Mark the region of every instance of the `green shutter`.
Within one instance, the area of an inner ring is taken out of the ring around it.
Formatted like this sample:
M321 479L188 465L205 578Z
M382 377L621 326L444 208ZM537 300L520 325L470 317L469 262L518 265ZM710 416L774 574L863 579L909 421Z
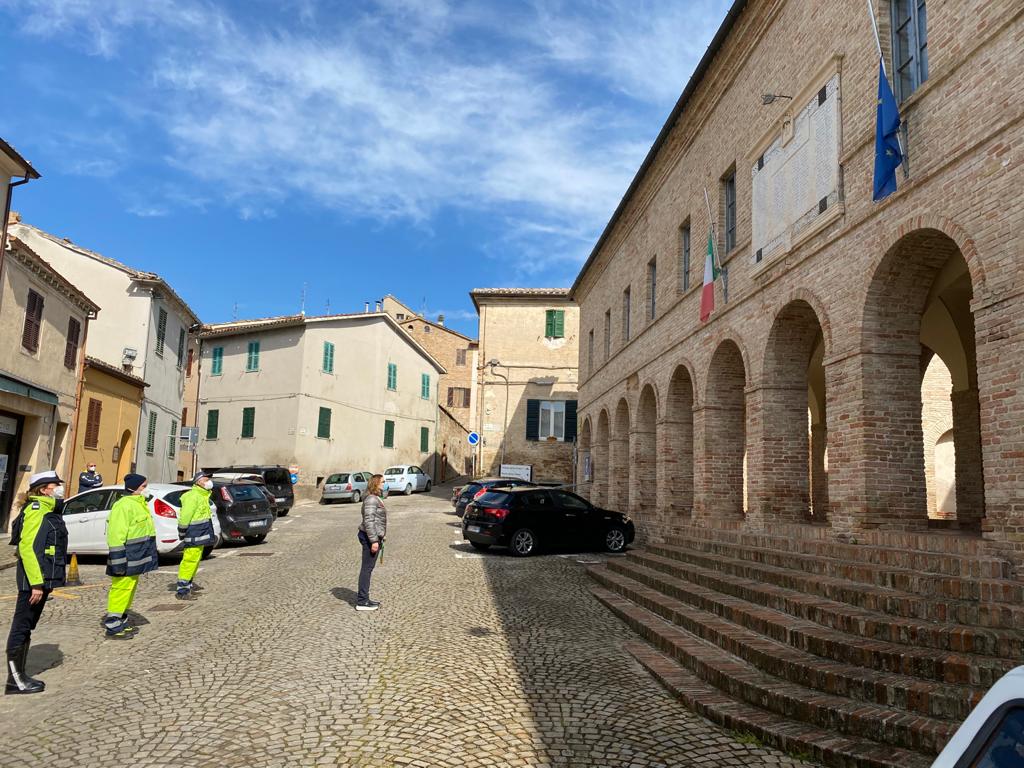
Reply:
M219 426L219 410L216 409L208 411L206 438L207 440L217 439Z
M255 407L247 407L243 408L242 417L242 426L241 437L246 438L250 438L254 437Z
M156 344L156 354L159 356L163 356L166 335L167 319L167 311L161 308L159 311Z
M387 388L390 390L395 390L397 386L397 365L389 362L388 367Z
M384 425L384 447L390 448L394 448L394 432L395 422L390 420L385 420Z
M223 347L215 347L212 351L212 360L211 375L222 375L223 355Z
M248 345L247 366L246 371L258 371L259 367L260 341L250 341Z
M169 439L168 452L168 458L174 458L175 456L177 437L177 429L178 425L177 421L172 419Z
M426 453L429 449L429 428L425 427L421 427L420 432L420 449L421 453Z
M555 338L564 338L564 310L553 310L553 332L552 336Z
M431 386L429 374L423 373L425 374L421 374L421 399L430 399L430 390Z
M179 329L178 351L178 361L177 366L179 370L183 368L185 360L185 352L186 332L184 328Z
M554 310L546 310L545 331L545 337L549 338L553 337L555 324L554 321Z
M322 371L329 373L333 373L334 367L334 343L324 341L323 350L323 360Z
M319 413L317 435L318 438L330 438L331 426L331 409L324 407L319 407Z
M155 412L151 412L149 416L146 449L146 453L149 455L153 455L155 451L155 442L157 422L157 415Z

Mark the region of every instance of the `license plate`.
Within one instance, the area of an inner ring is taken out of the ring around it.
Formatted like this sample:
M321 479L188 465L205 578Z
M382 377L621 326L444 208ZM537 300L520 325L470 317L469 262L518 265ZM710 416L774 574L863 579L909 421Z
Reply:
M470 532L475 533L479 533L481 530L480 526L479 526L472 525L467 527L467 531Z
M255 528L264 527L268 524L264 519L259 521L251 521L249 524L250 528Z
M283 497L278 497L277 499L276 497L276 502L281 503L285 502L287 498Z

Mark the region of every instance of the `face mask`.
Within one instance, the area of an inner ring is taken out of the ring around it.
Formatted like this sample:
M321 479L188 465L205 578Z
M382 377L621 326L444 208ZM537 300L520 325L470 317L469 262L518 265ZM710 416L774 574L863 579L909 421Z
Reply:
M201 481L200 485L203 489L208 490L212 490L214 484L212 480L206 480L202 482Z
M138 489L134 492L134 495L141 495L139 496L145 495L147 489L147 485L144 485Z
M65 495L65 491L63 485L59 485L54 488L53 493L53 497L56 499L63 499Z
M88 467L87 469L88 473L93 474L96 472L96 467Z

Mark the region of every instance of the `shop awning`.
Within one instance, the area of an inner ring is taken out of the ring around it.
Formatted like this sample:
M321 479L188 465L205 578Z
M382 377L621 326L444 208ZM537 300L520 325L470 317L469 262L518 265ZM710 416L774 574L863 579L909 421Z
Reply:
M13 378L0 374L0 391L3 391L37 400L47 404L54 405L58 405L58 398L55 394L50 392L19 381Z

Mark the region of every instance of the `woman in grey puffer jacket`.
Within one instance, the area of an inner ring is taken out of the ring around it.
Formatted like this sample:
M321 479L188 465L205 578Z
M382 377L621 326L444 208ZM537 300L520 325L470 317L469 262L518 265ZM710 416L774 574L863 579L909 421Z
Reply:
M386 535L387 521L386 509L381 498L383 476L375 473L368 482L367 493L362 502L362 520L359 527L358 537L362 547L362 559L358 582L358 590L356 610L369 611L377 610L380 606L379 602L370 599L369 592L371 575Z

